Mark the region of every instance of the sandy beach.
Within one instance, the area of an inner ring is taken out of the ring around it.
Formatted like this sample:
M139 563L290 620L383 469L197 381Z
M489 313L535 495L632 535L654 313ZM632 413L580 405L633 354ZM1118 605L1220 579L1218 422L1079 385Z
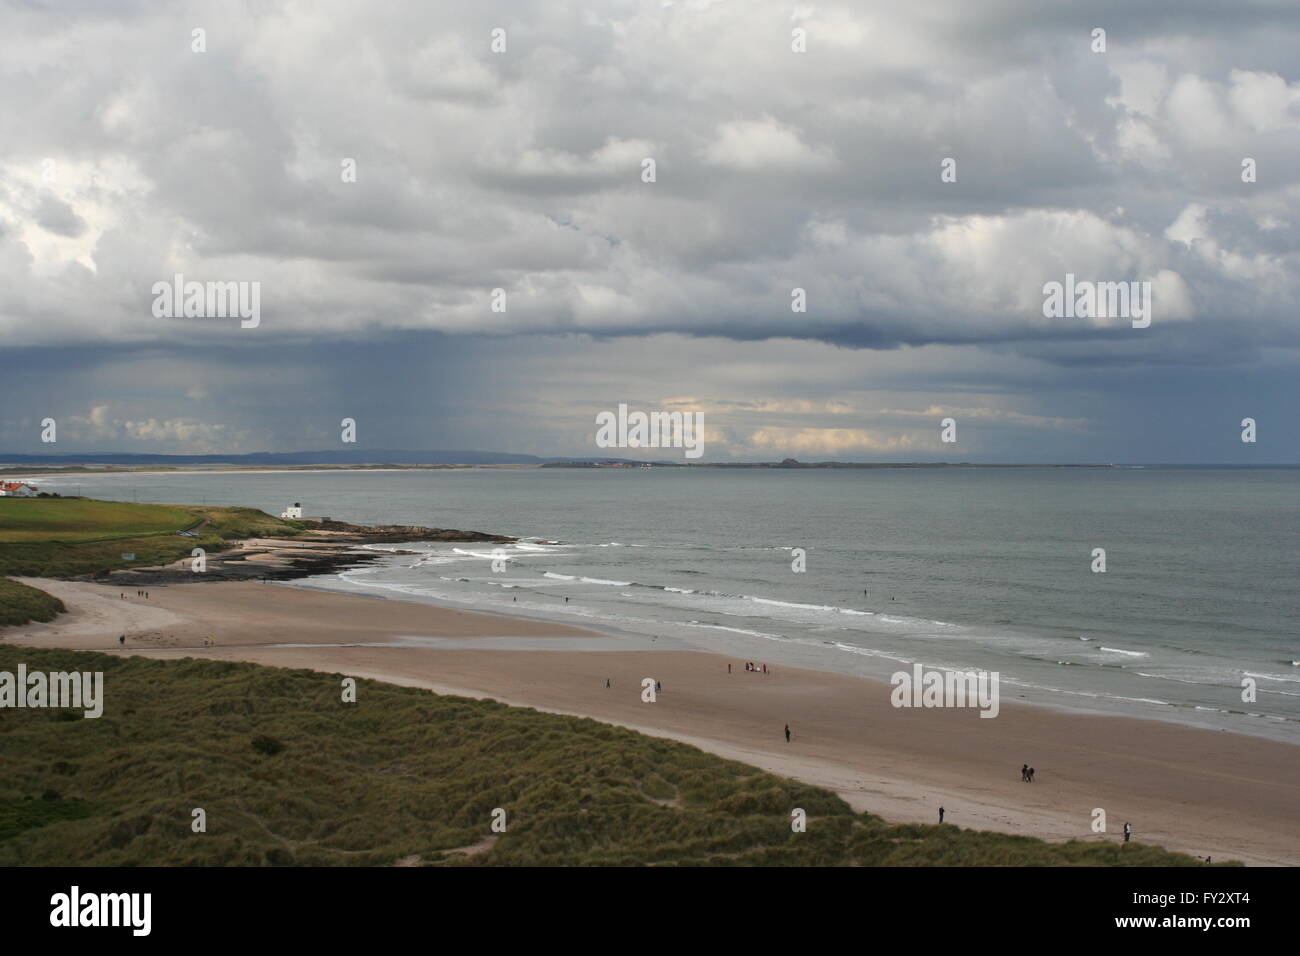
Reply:
M888 683L788 667L766 675L745 672L742 661L707 653L666 650L572 626L251 581L155 585L146 601L120 586L39 579L22 579L61 598L70 610L52 623L4 630L6 644L173 657L200 656L335 672L590 717L676 740L839 792L853 807L898 822L937 822L940 805L953 825L1054 839L1120 840L1124 822L1132 822L1135 839L1200 856L1266 866L1300 864L1300 750L1289 744L1150 721L1069 714L1004 701L997 719L981 719L976 709L894 709ZM655 703L641 702L641 680L649 675L663 684ZM1094 807L1106 811L1107 833L1091 832ZM1037 768L1035 784L1020 781L1023 762ZM795 735L789 744L782 733L787 723Z

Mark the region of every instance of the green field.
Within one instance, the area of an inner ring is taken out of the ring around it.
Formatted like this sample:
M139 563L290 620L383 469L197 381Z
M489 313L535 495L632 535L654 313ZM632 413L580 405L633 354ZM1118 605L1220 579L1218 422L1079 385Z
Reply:
M81 498L24 498L0 497L0 543L40 541L75 542L141 537L175 533L200 523L193 510L181 507L105 501Z
M361 680L355 704L341 702L339 675L192 659L166 661L80 652L24 650L0 645L0 670L103 671L104 716L85 720L77 710L0 710L0 865L380 865L398 862L447 865L1069 865L1202 866L1201 860L1144 845L1107 841L1049 844L1029 838L927 825L892 826L871 815L856 814L836 795L680 744L588 720ZM494 808L504 809L507 829L494 840L490 825ZM807 832L792 833L790 813L797 807L807 812ZM206 812L207 832L191 831L193 809Z
M0 498L0 575L66 578L112 570L164 565L189 555L196 546L211 552L223 550L230 541L257 536L289 537L300 533L303 524L280 520L256 509L240 508L137 504L77 498ZM196 529L198 537L180 537L176 531ZM134 561L121 558L123 553L134 553Z

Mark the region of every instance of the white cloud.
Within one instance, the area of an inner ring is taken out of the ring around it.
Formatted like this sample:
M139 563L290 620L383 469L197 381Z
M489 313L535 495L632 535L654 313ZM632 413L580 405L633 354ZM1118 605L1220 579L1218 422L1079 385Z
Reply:
M703 151L704 160L711 164L741 171L749 171L772 168L790 171L814 172L834 166L834 157L830 150L823 147L814 149L805 144L797 131L768 115L758 120L738 120L720 124L715 140Z

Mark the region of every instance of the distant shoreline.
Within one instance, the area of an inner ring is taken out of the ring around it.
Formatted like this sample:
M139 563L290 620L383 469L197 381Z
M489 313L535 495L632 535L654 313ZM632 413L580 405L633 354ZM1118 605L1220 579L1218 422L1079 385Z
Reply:
M1268 463L1247 465L1229 464L1027 463L908 462L892 463L815 462L787 464L776 462L667 463L601 459L584 462L525 463L487 463L359 464L337 465L324 464L226 467L190 466L34 466L0 465L0 476L34 478L69 476L88 477L108 475L278 474L327 473L383 473L413 471L443 471L481 469L534 470L553 469L602 470L691 469L760 470L894 470L909 469L932 470L972 469L1090 469L1113 470L1181 469L1268 470L1300 468L1300 464Z

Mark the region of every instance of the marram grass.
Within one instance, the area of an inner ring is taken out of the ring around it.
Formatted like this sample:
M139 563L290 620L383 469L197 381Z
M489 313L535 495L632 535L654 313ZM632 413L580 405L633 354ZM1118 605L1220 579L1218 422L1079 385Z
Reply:
M0 626L19 625L34 621L48 622L67 609L61 600L39 589L4 578L0 578Z

